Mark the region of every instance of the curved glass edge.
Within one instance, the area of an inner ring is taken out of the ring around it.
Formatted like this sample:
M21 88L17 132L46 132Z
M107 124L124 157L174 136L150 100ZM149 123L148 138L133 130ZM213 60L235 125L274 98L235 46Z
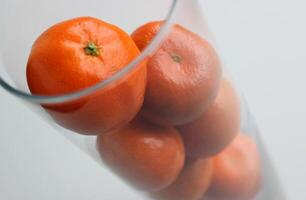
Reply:
M162 27L160 31L152 41L150 45L136 58L126 66L109 78L98 83L85 89L75 92L63 95L53 96L35 95L25 92L19 90L9 84L0 76L0 85L6 90L13 95L25 100L35 103L45 104L60 103L78 99L105 87L109 84L119 79L128 73L132 70L139 64L148 56L154 52L154 51L163 40L165 35L167 34L173 24L175 20L181 4L184 0L173 0L170 8L165 19L165 22Z

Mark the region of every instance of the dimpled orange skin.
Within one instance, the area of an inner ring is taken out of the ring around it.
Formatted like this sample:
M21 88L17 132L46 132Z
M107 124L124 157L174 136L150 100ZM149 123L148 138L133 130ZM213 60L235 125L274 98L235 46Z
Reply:
M162 45L148 61L148 80L144 103L142 110L142 115L146 118L157 123L161 123L179 125L189 122L197 118L211 104L215 97L218 89L221 75L221 69L219 60L215 51L207 41L179 25L174 25L168 36L165 39ZM139 27L131 36L141 51L151 42L160 29L162 22L152 22Z
M184 146L181 137L174 127L159 127L143 121L135 121L119 130L99 135L97 141L97 148L104 163L112 170L130 184L140 190L153 191L163 189L173 182L179 174L183 167L185 155L184 152Z
M231 144L223 151L214 158L214 175L213 175L211 187L209 188L208 195L211 199L222 200L247 200L251 199L255 196L259 189L261 184L261 165L259 153L257 149L256 144L247 136L243 134L239 134Z
M239 99L233 87L229 81L223 78L217 96L213 104L209 107L207 111L202 114L199 118L194 121L184 125L177 127L183 138L186 150L186 154L188 157L195 158L208 157L216 154L223 150L235 137L239 131L240 127L240 106Z
M159 192L154 193L153 196L160 200L198 200L202 197L209 187L213 173L213 163L211 159L199 159L197 160L193 160L186 163L181 173L174 183Z
M45 95L61 95L78 91L93 85L108 78L120 70L140 54L139 50L129 35L117 27L92 17L81 17L62 22L53 26L40 35L33 45L27 64L27 80L30 91L34 94ZM131 72L119 80L110 84L106 87L79 99L63 103L43 105L56 122L64 127L83 134L99 134L110 130L131 121L142 106L146 84L146 63L142 63Z

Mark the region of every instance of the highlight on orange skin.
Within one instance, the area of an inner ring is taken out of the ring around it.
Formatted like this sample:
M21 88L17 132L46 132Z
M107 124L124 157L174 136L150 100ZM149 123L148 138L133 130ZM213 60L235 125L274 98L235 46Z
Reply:
M184 147L181 137L174 127L170 126L157 126L142 120L137 120L115 131L99 135L97 139L97 148L104 163L114 172L124 180L138 189L148 191L155 191L160 190L168 186L176 179L183 167L185 158Z
M239 134L231 144L223 151L214 158L214 173L208 195L211 199L222 200L248 200L253 198L257 193L260 187L261 183L261 165L260 156L255 143L247 136L243 134Z
M216 98L210 107L196 120L181 126L177 127L182 136L184 140L186 151L186 156L194 158L208 157L216 154L223 150L227 145L231 143L236 136L239 131L240 127L240 102L235 90L231 83L227 79L222 79L218 93Z
M92 17L81 17L68 20L54 25L40 35L33 45L29 57L27 65L27 81L31 93L41 95L61 95L78 91L94 85L108 78L120 70L124 67L141 53L129 35L117 27ZM85 97L72 101L54 104L43 105L56 122L64 127L82 134L97 134L105 132L131 121L142 106L146 84L146 64L144 61L130 73L119 80Z
M171 185L164 189L158 192L152 194L152 196L159 200L199 200L205 193L209 187L213 173L213 163L211 159L199 159L197 160L191 160L186 162L184 168L178 177Z
M175 24L172 29L160 47L148 61L148 80L143 108L141 112L142 116L156 123L163 124L167 124L180 125L192 121L201 115L208 107L212 102L216 96L220 81L221 73L220 61L215 51L208 41L183 27ZM136 44L141 50L148 45L157 33L162 25L162 21L148 23L140 27L131 35Z

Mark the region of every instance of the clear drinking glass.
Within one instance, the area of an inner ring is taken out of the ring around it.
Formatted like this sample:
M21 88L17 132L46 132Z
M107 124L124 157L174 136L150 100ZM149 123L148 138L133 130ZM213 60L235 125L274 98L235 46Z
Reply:
M225 199L284 199L278 179L260 140L257 127L244 99L236 86L236 94L239 99L239 112L229 114L227 121L216 129L221 131L237 123L239 130L255 143L259 154L259 159L252 164L260 166L244 171L251 174L238 174L245 164L248 168L251 161L241 161L239 156L250 149L238 150L248 145L237 146L233 158L221 160L218 166L214 160L238 137L231 136L231 139L219 136L219 144L204 141L202 146L208 145L208 155L201 156L188 153L198 141L185 132L194 129L193 123L208 112L218 96L222 80L226 79L228 84L232 85L226 66L218 52L219 46L209 31L198 0L156 0L152 1L136 0L52 0L30 0L26 1L12 0L5 0L1 2L0 13L0 84L5 90L14 95L55 128L67 139L112 172L108 176L120 177L127 185L138 194L138 199L183 199L187 200L208 199L222 199L219 194ZM30 93L26 74L27 62L33 43L39 35L49 27L62 21L82 16L91 16L115 25L131 34L139 27L149 22L161 20L158 31L146 47L142 48L142 52L123 68L107 78L93 85L71 93L49 95ZM154 80L160 78L160 72L170 76L168 83L174 82L176 88L175 78L185 74L180 86L188 88L194 78L193 91L181 91L174 89L169 85L155 84ZM202 62L204 68L213 64L215 68L197 72L205 74L198 76L189 68ZM150 128L151 132L142 139L132 138L136 131L142 131ZM204 159L203 169L190 165ZM158 73L149 68L159 65L164 64ZM218 174L221 179L213 186L211 182ZM127 79L143 86L136 87L128 84ZM163 108L146 106L151 104L155 105L161 102ZM111 137L125 128L127 133ZM170 136L160 136L160 132L171 132ZM112 104L112 96L116 92L116 104ZM241 196L234 193L254 193L255 194ZM224 102L230 101L226 91ZM141 94L142 87L146 87L146 94ZM206 122L214 127L215 120ZM207 114L209 119L214 118L215 114ZM192 116L183 112L193 110ZM175 70L181 66L185 72ZM171 105L165 103L169 99L173 101ZM248 181L238 180L240 175ZM257 179L256 186L249 183ZM131 93L139 94L136 100ZM142 68L147 64L147 74ZM215 192L209 192L212 187L216 187ZM191 170L183 175L185 168ZM102 138L97 143L97 135ZM127 144L121 143L124 137ZM101 199L114 199L102 196ZM229 183L236 183L233 188ZM204 173L202 177L196 173ZM202 128L199 121L198 129ZM174 73L181 73L176 77ZM150 125L141 125L146 122ZM209 159L211 166L207 165ZM220 146L215 150L215 146Z

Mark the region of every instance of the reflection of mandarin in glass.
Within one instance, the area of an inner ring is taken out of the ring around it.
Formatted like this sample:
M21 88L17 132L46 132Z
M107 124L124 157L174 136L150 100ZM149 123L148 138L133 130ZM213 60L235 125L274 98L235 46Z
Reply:
M28 61L27 68L27 80L30 91L34 94L45 95L62 95L78 91L94 85L102 81L107 79L123 68L141 53L129 35L117 27L94 18L88 17L81 17L62 22L53 26L40 35L33 45ZM95 134L102 133L131 121L142 105L143 101L146 83L146 64L142 63L125 76L101 89L98 90L85 97L79 99L58 104L44 105L44 107L51 115L56 122L64 127L83 134Z
M238 132L240 127L240 106L239 99L233 87L230 82L225 79L222 79L218 93L216 98L212 105L199 118L194 121L181 126L177 127L182 136L184 140L186 151L186 155L193 158L206 157L217 154L219 152L223 149L234 139Z
M220 200L248 200L253 198L259 190L261 182L261 165L259 153L257 149L256 145L247 135L239 134L234 140L228 147L214 158L214 173L211 186L208 192L208 196L213 199Z
M173 182L179 174L183 167L185 155L184 152L184 146L180 135L173 126L168 126L161 127L143 121L133 121L133 122L115 131L99 135L97 141L97 148L104 163L113 171L135 187L142 190L156 191L165 188Z
M168 123L176 125L183 124L197 118L212 102L216 96L219 85L221 73L221 69L219 59L213 47L205 40L194 33L179 25L174 25L160 47L148 61L148 80L144 103L142 110L142 115L148 119L157 123ZM137 29L132 35L132 37L138 47L142 50L147 46L159 31L163 23L161 22L152 22L144 25Z
M160 200L198 200L202 197L209 187L213 173L213 163L211 159L200 159L186 162L184 168L176 180L169 186L163 190L160 191L153 194L153 196Z

